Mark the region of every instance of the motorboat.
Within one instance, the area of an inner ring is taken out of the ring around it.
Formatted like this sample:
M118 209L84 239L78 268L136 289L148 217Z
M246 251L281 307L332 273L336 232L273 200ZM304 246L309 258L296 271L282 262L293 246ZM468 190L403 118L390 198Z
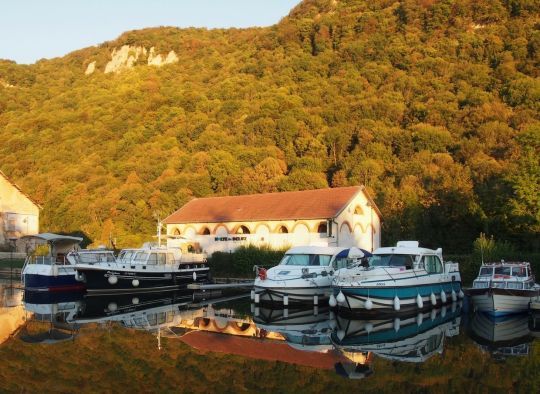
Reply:
M442 249L433 250L419 247L419 241L399 241L395 247L383 247L375 250L368 264L359 264L339 269L334 275L332 284L333 288L333 293L329 300L330 306L346 311L357 313L389 313L416 311L456 301L464 296L461 286L461 278L458 264L451 262L443 262Z
M477 311L485 312L494 316L499 316L507 314L526 312L529 308L529 303L537 298L540 293L540 286L534 282L534 277L529 262L502 262L496 263L482 264L477 277L473 282L472 288L468 289L467 293L472 299L474 307Z
M327 301L331 291L331 284L334 273L337 269L358 261L366 256L368 252L355 247L350 248L311 246L298 246L288 250L278 265L269 269L256 267L257 275L251 296L256 305L260 302L270 302L287 306L291 303L305 303L316 305Z
M50 233L38 234L20 238L25 241L34 252L27 257L22 270L21 277L23 283L26 290L35 291L71 291L84 290L84 284L75 280L75 264L74 260L67 257L70 251L78 248L83 239L79 237L75 237Z
M138 249L128 249L121 252L115 261L75 264L76 280L85 285L88 294L108 294L174 290L187 287L187 284L205 282L209 281L209 268L206 262L206 255L199 253L184 253L178 248L153 247L151 246Z

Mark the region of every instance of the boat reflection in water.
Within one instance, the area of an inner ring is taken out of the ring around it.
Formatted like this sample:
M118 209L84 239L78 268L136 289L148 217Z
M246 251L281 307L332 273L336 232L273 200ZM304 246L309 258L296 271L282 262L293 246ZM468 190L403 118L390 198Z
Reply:
M368 320L351 319L338 315L334 321L334 328L331 339L335 347L354 364L343 365L335 369L340 372L350 377L365 377L372 373L371 365L374 355L388 360L418 363L424 362L434 355L442 353L445 337L451 337L459 334L461 307L461 303L455 303L423 313L384 319Z
M529 316L526 314L510 315L498 317L493 317L481 312L477 312L473 317L470 324L470 335L475 342L485 351L490 352L495 359L503 359L509 356L517 356L528 355L530 352L530 345L533 339L529 327Z
M293 348L299 350L326 353L332 350L333 346L330 339L331 328L329 323L330 321L330 311L329 307L316 307L277 309L254 307L254 321L260 329L281 334L286 343Z
M21 302L23 293L21 289L14 288L14 287L0 284L0 344L10 338L25 322L25 311Z

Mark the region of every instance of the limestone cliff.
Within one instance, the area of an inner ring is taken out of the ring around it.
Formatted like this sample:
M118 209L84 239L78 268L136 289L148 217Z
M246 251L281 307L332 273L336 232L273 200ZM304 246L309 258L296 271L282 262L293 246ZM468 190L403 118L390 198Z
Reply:
M163 54L157 54L154 47L148 49L142 46L136 46L124 45L120 48L114 48L111 54L111 58L104 68L104 73L118 73L131 68L140 63L145 63L152 66L160 67L164 65L178 62L178 56L174 51L170 51L167 55ZM96 62L94 61L88 64L85 73L86 75L90 75L96 71Z

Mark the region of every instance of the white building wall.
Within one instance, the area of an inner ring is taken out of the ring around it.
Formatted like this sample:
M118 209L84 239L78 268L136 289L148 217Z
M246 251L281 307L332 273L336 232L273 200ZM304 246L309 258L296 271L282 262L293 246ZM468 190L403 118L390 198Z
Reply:
M202 250L209 255L217 251L231 252L242 246L254 245L259 247L268 246L273 249L287 249L293 246L307 245L352 247L356 246L371 251L380 246L380 220L376 210L371 207L369 201L363 193L358 193L352 201L330 222L325 219L317 220L258 221L253 222L202 223L180 224L167 224L167 235L180 235L199 244ZM333 229L324 233L317 233L318 228L321 223L331 223ZM178 246L181 241L169 239L168 245L172 247ZM249 231L249 234L239 232L240 226L246 226ZM282 233L278 230L282 225L287 229L288 233Z

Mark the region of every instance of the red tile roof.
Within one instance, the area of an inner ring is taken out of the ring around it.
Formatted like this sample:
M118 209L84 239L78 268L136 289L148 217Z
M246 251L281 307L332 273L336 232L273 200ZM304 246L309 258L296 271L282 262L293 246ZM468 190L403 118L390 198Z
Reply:
M356 194L364 190L363 186L346 187L275 193L193 199L164 220L165 224L182 223L214 223L271 220L323 219L336 217L347 205Z

